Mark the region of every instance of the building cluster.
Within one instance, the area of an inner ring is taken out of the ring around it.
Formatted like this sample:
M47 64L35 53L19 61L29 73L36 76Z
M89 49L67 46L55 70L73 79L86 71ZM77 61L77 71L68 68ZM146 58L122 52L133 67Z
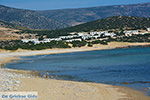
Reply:
M80 36L83 40L93 39L96 39L104 37L113 37L117 34L113 33L109 33L108 31L97 31L93 32L88 32L90 33L86 32L77 33L79 37Z
M112 37L112 38L117 36L114 32L102 31L95 31L91 32L74 32L70 33L70 35L65 36L61 36L57 38L46 38L42 40L36 39L22 39L22 41L26 43L31 42L33 42L35 44L43 43L47 43L53 41L63 41L67 42L80 41L86 40L99 39L105 37ZM138 30L127 30L123 31L123 32L125 36L130 36L140 34L144 34L146 33L142 33ZM147 31L150 31L150 28L147 28Z
M125 36L129 36L141 34L143 35L149 33L150 33L150 28L147 28L147 29L143 31L139 30L125 30L124 32Z
M113 37L117 34L113 33L109 33L108 31L102 31L98 32L97 31L93 32L82 32L76 33L78 32L70 33L70 35L65 36L61 36L57 38L46 38L42 40L36 39L23 39L21 40L25 43L32 42L35 44L43 43L47 43L53 41L63 41L68 42L79 41L93 39L97 39L103 37Z

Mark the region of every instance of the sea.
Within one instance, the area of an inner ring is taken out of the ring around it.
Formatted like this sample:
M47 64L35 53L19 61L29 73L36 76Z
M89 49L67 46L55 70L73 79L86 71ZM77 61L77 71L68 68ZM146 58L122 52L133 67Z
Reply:
M123 86L139 90L150 96L150 47L136 47L132 48L125 48L106 50L89 51L85 52L80 52L68 53L58 54L44 55L32 56L22 57L22 59L17 61L6 64L5 67L11 69L24 70L37 71L41 77L45 77L46 76L49 78L61 80L77 81L84 82L91 82L109 84L119 86Z

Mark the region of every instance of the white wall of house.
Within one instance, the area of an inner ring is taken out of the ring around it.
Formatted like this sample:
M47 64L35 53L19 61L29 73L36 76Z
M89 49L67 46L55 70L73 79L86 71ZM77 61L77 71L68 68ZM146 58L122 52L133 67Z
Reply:
M139 30L131 30L127 31L124 31L126 37L127 36L132 36L134 34L139 34Z
M80 39L77 39L65 40L67 42L79 41L82 41L82 39L78 38Z
M150 28L147 28L147 31L150 31Z

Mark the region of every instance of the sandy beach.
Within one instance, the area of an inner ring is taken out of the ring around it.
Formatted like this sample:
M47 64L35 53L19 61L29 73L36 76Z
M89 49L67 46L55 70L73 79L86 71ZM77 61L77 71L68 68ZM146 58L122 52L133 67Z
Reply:
M77 82L60 80L46 79L31 75L30 72L23 71L23 72L16 70L14 71L9 69L1 68L0 71L0 83L3 87L0 87L0 91L29 91L27 92L33 91L37 91L39 95L39 96L38 100L150 100L150 98L144 95L143 93L124 87L115 86L102 84L83 82ZM135 46L150 45L150 43L128 43L112 42L107 45L95 45L92 47L73 48L69 49L57 49L37 50L33 51L29 50L25 50L9 51L1 50L0 57L0 64L3 65L6 63L20 59L19 57L24 56L40 55L49 54L65 53L74 52L86 51L97 50L120 48L131 46Z

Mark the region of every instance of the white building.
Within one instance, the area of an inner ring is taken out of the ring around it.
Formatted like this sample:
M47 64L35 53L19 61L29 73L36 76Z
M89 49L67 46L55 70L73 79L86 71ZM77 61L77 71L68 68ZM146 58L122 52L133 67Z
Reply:
M76 34L78 34L78 36L90 35L86 32L81 32Z
M25 43L32 42L35 44L39 44L41 42L37 39L22 39L21 41Z
M22 39L21 41L25 43L32 42L35 44L46 43L53 41L61 41L63 39L59 38L48 38L40 41L37 39Z
M88 34L84 34L86 35L82 35L81 38L84 40L94 37Z
M78 33L76 32L72 32L70 33L69 34L73 35Z
M126 37L127 36L132 36L134 34L139 34L139 31L137 30L130 30L128 31L124 31Z
M150 31L150 28L147 28L147 31Z
M66 36L61 36L58 38L65 39L69 39L74 38L79 36L77 35L70 35Z
M79 38L77 39L65 40L67 42L79 41L81 41L83 40Z
M100 32L96 31L94 32L90 32L90 35L99 35L99 36L103 34L108 33L108 31L98 31Z
M57 41L61 41L63 39L59 38L49 38L42 40L46 42Z
M101 36L92 36L93 38L97 39Z
M104 36L108 36L113 37L117 34L113 33L104 33Z

